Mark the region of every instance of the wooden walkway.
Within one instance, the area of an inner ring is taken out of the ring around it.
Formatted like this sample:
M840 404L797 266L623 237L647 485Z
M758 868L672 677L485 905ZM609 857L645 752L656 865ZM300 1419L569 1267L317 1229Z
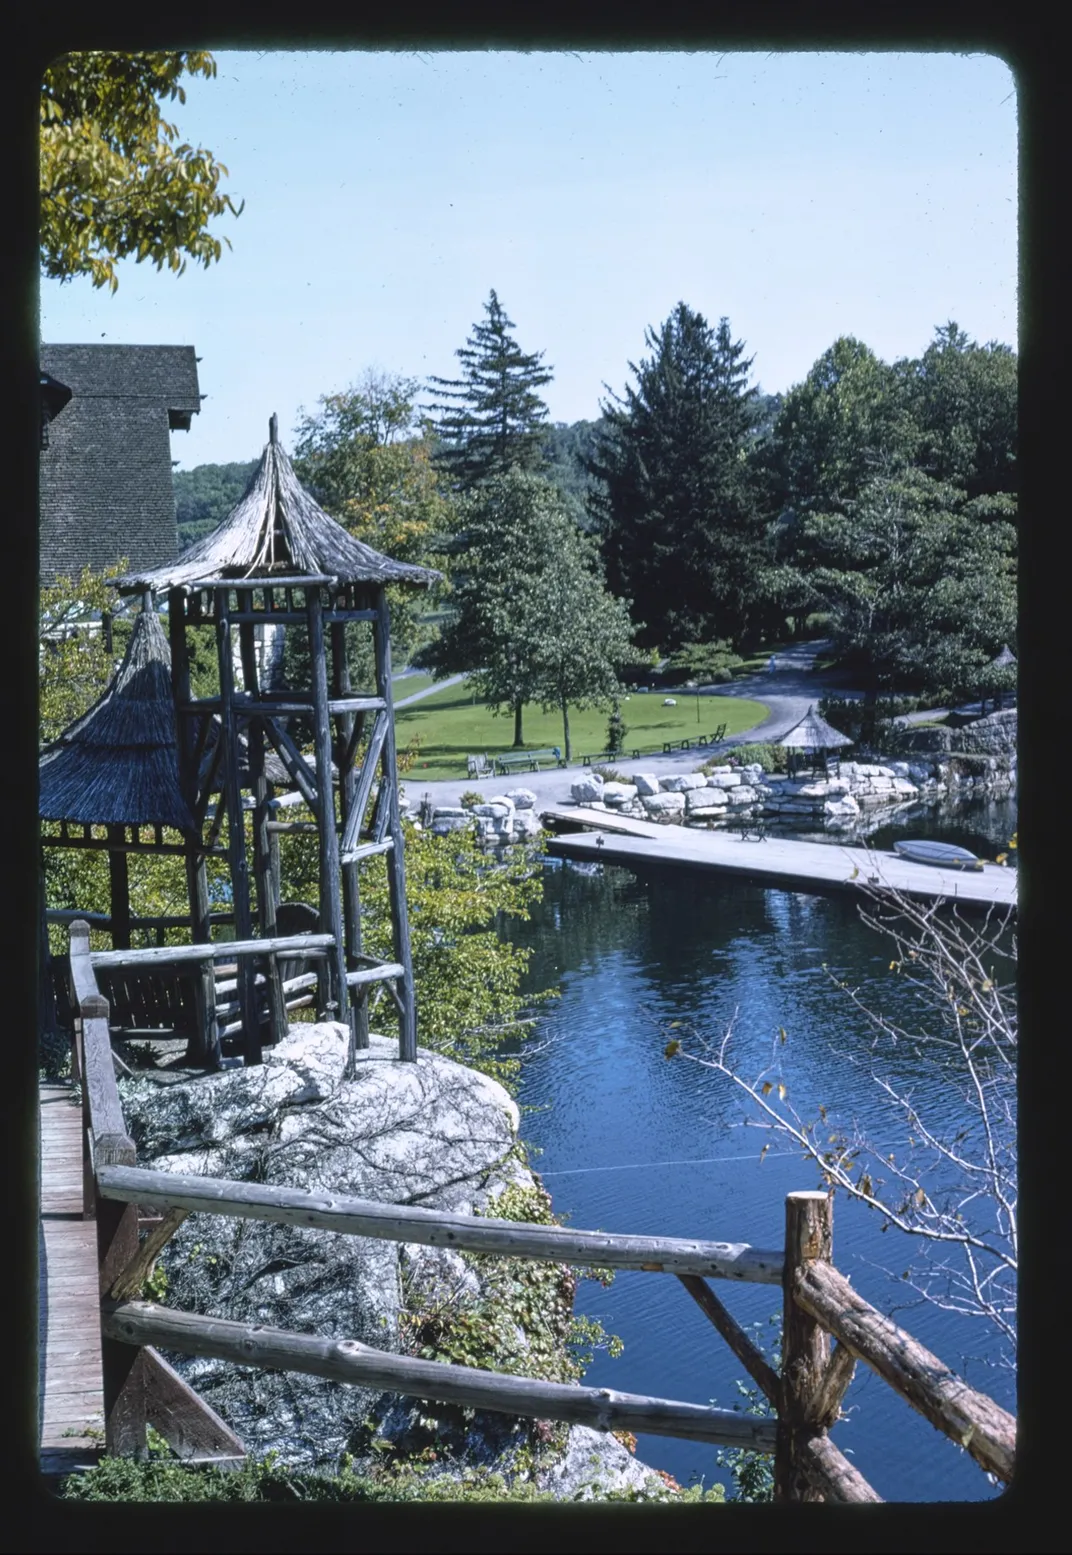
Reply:
M82 1135L81 1109L73 1104L69 1085L40 1085L40 1218L38 1248L39 1276L39 1418L41 1471L50 1478L94 1463L100 1455L100 1437L86 1433L101 1430L103 1419L98 1272L95 1223L83 1218Z
M982 871L962 872L913 863L892 852L871 851L863 847L807 842L769 835L760 841L730 833L641 821L579 806L553 806L543 809L543 822L550 829L581 826L591 829L557 835L548 843L548 851L556 856L634 865L642 863L717 871L783 889L814 892L847 891L856 894L867 885L893 888L916 900L942 899L973 907L1017 908L1016 871L999 865L985 865Z

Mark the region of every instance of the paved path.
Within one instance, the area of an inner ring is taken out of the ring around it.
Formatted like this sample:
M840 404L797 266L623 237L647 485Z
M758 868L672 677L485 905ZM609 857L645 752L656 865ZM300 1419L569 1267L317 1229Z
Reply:
M915 899L955 901L966 906L1016 908L1016 872L991 863L979 871L958 871L917 864L891 852L770 836L758 841L727 833L645 822L578 807L543 807L546 822L571 826L582 824L593 830L554 836L547 848L555 856L632 865L639 863L712 871L738 876L783 889L860 894L869 885L891 887Z
M426 697L445 689L461 683L466 678L464 674L457 674L435 682L422 689L407 696L393 698L393 705L395 709L408 706ZM394 684L401 688L407 675L403 674L398 677Z
M39 1417L41 1470L46 1476L67 1473L97 1460L100 1452L99 1442L86 1434L87 1428L100 1427L103 1418L98 1273L95 1222L83 1219L82 1109L72 1104L69 1085L42 1085L40 1091L39 1357Z
M780 737L802 719L810 707L823 696L842 687L836 674L813 672L814 660L831 645L826 640L797 644L777 656L776 672L766 672L719 687L681 688L679 696L701 695L717 701L724 696L741 697L761 702L769 710L758 724L713 748L614 760L614 768L622 773L653 772L661 776L694 771L701 762L719 751L743 742L766 741ZM539 802L550 803L569 800L571 786L585 770L575 765L567 769L552 768L544 771L476 780L468 777L427 782L411 772L402 784L414 809L426 793L438 805L456 805L462 793L478 788L489 797L522 785L535 793ZM408 703L463 678L459 676L404 700ZM663 696L674 693L662 687L657 693L633 693ZM714 710L708 724L722 721ZM395 701L396 708L406 703Z

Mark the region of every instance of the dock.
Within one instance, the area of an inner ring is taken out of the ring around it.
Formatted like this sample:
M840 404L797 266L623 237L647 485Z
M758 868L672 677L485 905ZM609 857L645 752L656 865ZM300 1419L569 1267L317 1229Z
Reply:
M39 1434L41 1471L47 1482L95 1463L100 1457L103 1404L98 1258L95 1221L84 1219L82 1117L68 1084L40 1085L40 1215L38 1245L38 1276Z
M683 867L714 872L781 889L819 893L842 892L859 895L868 888L894 890L919 901L943 901L983 909L1015 910L1018 904L1016 871L1000 865L985 863L981 871L962 871L914 863L894 853L835 843L814 843L768 835L761 838L637 820L582 806L547 806L542 812L543 825L557 834L547 844L551 856L636 866Z

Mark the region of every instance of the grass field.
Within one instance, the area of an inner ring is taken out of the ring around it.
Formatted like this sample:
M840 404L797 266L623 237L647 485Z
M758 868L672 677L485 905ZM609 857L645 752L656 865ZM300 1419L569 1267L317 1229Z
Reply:
M512 749L513 718L494 714L461 685L448 688L396 713L397 739L401 751L416 738L420 744L412 772L430 780L465 777L468 754L501 754ZM626 729L625 752L661 750L663 742L710 734L725 721L728 736L753 728L768 712L760 702L740 698L680 695L676 707L664 707L662 693L636 694L621 704ZM604 710L570 711L572 758L577 763L584 755L597 755L605 748L608 716ZM531 705L524 712L525 747L535 749L565 746L561 716Z
M435 677L429 674L419 673L408 674L400 673L392 676L392 696L397 701L422 691L435 683Z

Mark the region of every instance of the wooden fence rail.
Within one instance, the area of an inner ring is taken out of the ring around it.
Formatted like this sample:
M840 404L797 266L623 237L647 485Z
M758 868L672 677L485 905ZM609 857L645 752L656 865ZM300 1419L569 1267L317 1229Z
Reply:
M828 1438L858 1360L864 1361L936 1427L966 1449L987 1472L1008 1483L1015 1463L1015 1418L969 1387L909 1335L861 1298L832 1264L832 1197L819 1192L787 1196L785 1249L764 1251L745 1244L616 1234L468 1216L282 1187L152 1171L137 1167L114 1076L107 1003L96 991L92 971L96 964L152 965L160 952L88 954L88 931L76 947L72 930L72 980L80 1002L73 1062L82 1087L86 1147L86 1210L97 1222L107 1452L144 1454L146 1424L157 1426L182 1455L233 1463L242 1456L241 1442L157 1353L157 1346L248 1366L288 1370L440 1402L589 1426L671 1436L774 1454L776 1501L878 1502L882 1499ZM353 1341L298 1334L172 1310L136 1299L158 1254L189 1213L224 1215L493 1255L675 1275L759 1385L774 1411L766 1420L685 1402L480 1371L380 1351ZM709 1278L783 1286L782 1368L776 1372L707 1284ZM274 941L191 947L200 955L258 953L277 948ZM139 1245L139 1216L153 1228ZM318 946L330 937L306 934L300 940Z
M782 1283L782 1252L766 1251L742 1244L624 1235L464 1215L261 1184L156 1172L138 1168L109 1166L98 1174L99 1192L107 1200L299 1225L399 1242L424 1244L472 1252L593 1266L683 1274L771 1284Z
M353 1340L337 1340L174 1311L149 1302L131 1301L103 1304L103 1334L129 1346L156 1345L184 1353L254 1367L290 1371L423 1399L533 1418L555 1419L604 1431L621 1430L669 1436L768 1453L775 1449L776 1422L707 1406L577 1385L556 1383L424 1360L377 1349Z

